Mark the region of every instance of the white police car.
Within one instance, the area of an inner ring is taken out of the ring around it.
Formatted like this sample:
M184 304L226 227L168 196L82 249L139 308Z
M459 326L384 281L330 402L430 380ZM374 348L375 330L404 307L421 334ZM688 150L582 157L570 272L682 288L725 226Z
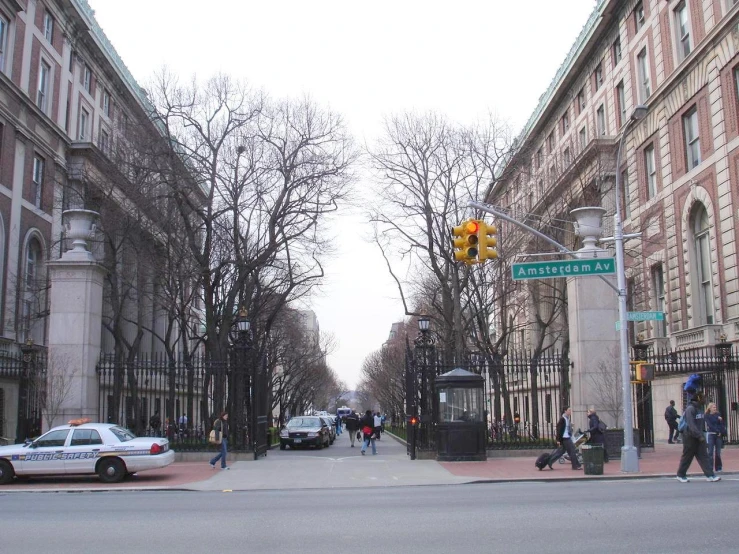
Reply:
M126 475L145 470L166 467L174 461L174 451L169 449L168 439L155 437L137 437L128 430L113 424L91 423L85 419L71 421L66 425L56 427L32 441L22 444L0 447L0 484L7 484L16 476L96 474L106 483L120 482Z

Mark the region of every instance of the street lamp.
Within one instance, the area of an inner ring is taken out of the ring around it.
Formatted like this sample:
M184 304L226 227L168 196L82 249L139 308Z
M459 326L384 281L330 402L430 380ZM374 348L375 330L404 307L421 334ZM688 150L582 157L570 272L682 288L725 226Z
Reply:
M425 333L429 330L430 322L429 318L426 316L420 316L418 320L418 324L419 330L421 333Z
M621 155L626 136L630 126L646 117L648 109L645 105L637 105L622 130L618 146L616 160L615 191L616 198L614 220L614 241L616 252L616 266L620 330L620 355L624 417L624 444L621 457L621 471L625 473L635 473L639 472L638 452L634 446L633 435L633 415L630 385L630 368L628 346L627 311L626 297L627 293L624 260L624 240L623 225L621 215Z
M252 375L247 363L247 352L251 347L250 322L247 318L247 310L242 306L230 329L230 336L235 354L234 367L232 373L233 377L230 390L233 394L233 401L230 406L234 413L230 414L235 436L240 430L245 431L244 414L245 382ZM241 443L245 443L243 435L239 439Z

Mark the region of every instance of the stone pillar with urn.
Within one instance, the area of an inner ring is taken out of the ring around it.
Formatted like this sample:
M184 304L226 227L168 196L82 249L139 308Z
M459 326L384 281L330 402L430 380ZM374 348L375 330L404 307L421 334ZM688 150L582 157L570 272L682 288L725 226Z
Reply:
M78 418L89 418L93 421L99 421L99 384L96 368L101 350L104 269L94 258L88 247L88 240L93 236L98 213L89 210L73 209L63 212L66 239L72 240L72 248L63 253L60 259L49 262L50 285L49 362L49 373L65 371L70 383L69 389L60 400L60 406L50 425L56 425ZM53 384L50 377L49 385Z

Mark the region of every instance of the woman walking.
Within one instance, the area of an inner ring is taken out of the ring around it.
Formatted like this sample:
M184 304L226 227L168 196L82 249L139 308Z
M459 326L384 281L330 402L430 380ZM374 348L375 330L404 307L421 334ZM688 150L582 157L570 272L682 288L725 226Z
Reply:
M715 403L709 403L705 413L707 448L708 446L708 458L717 473L722 471L722 467L721 452L723 444L723 437L726 433L726 425Z
M374 417L371 410L367 410L360 421L360 425L363 435L363 442L360 454L365 455L366 448L371 444L373 456L377 454L375 440L374 421Z
M213 469L215 469L215 464L219 459L221 462L221 470L228 470L231 468L226 465L227 449L227 440L229 431L228 420L228 412L222 412L219 418L215 421L214 426L216 433L216 440L219 441L220 447L220 452L215 457L210 460L210 464Z

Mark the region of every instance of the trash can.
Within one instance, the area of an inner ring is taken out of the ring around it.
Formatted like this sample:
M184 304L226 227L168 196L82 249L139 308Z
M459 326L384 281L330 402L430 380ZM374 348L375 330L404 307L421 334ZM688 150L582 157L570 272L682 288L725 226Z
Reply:
M584 474L589 475L602 475L604 466L604 457L603 446L599 444L586 444L581 447L584 467Z

